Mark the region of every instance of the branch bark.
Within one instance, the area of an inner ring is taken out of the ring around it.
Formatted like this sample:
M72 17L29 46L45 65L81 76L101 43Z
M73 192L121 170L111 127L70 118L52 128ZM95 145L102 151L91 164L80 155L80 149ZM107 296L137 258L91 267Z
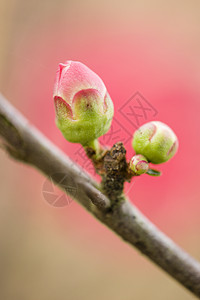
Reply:
M24 163L27 163L37 168L47 176L51 176L55 183L59 185L60 176L55 175L60 173L67 174L61 187L70 185L71 189L67 192L87 209L91 213L98 219L119 235L123 239L135 247L175 279L199 298L200 298L200 264L151 223L140 211L127 200L114 208L114 210L109 209L111 202L105 195L100 192L98 184L78 166L34 127L0 94L0 135L2 138L2 147L14 158Z

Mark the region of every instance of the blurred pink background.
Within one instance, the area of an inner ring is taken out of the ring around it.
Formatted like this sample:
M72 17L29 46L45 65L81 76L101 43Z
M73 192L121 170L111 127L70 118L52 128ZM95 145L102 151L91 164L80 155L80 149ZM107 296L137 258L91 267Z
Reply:
M138 97L131 98L137 92L144 97L143 104L152 108L139 118L139 125L151 120L160 120L172 127L179 139L180 146L177 154L170 162L157 167L164 173L159 179L145 175L126 185L126 193L132 202L162 230L196 258L200 260L200 238L199 234L200 222L200 191L199 186L200 170L198 156L200 152L199 126L200 98L200 1L193 1L137 1L75 1L3 0L0 5L1 17L0 82L1 92L34 124L52 141L72 158L93 174L79 154L80 145L68 143L56 127L52 91L58 63L73 60L81 61L101 76L114 103L117 122L113 123L113 131L118 131L119 139L126 138L127 158L133 155L130 138L134 131L136 119L132 116L121 113L124 106L128 109L128 101L137 106ZM0 261L3 279L0 285L1 299L68 299L72 300L87 299L155 299L193 299L193 296L127 244L97 221L73 200L70 205L59 208L49 204L43 197L42 190L45 178L34 169L14 161L1 151L0 156L1 171L0 176L1 199L0 204L0 236L1 240ZM114 134L105 140L111 145L119 140ZM135 113L142 114L141 109L136 109Z

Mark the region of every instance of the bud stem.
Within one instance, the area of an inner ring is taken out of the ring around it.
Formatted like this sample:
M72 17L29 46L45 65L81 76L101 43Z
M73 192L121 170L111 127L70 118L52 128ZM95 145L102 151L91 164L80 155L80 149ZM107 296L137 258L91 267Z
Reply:
M100 144L98 140L99 139L94 139L96 140L91 141L86 145L84 145L84 149L87 150L85 149L90 148L94 150L95 152L95 156L98 156L100 153Z

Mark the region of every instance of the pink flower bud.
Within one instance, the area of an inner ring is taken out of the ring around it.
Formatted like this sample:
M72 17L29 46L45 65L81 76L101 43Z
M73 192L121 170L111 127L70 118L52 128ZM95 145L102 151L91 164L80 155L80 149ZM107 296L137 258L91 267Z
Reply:
M54 90L54 99L56 111L56 121L57 125L67 140L73 142L85 145L91 141L106 133L110 127L114 111L113 104L103 82L99 76L83 64L79 62L68 61L64 64L60 64L57 72Z

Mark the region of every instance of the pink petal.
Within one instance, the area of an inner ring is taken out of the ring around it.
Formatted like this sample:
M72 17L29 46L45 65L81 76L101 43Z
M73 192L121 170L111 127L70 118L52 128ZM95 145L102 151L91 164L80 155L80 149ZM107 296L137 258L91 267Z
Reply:
M97 89L100 94L103 98L105 96L106 90L105 86L103 82L99 76L82 63L72 61L68 61L64 64L59 64L59 68L57 72L54 95L63 97L62 98L66 101L71 104L75 94L83 89Z

